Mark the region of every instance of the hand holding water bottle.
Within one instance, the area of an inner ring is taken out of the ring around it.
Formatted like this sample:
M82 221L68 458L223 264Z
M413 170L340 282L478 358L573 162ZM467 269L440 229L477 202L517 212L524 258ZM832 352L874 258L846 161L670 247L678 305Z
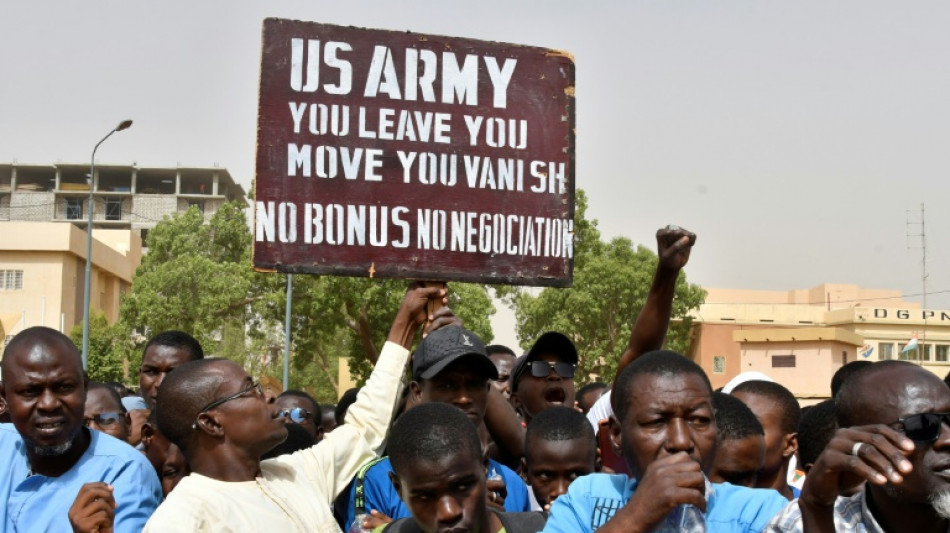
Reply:
M655 531L659 525L661 530L671 525L668 518L675 522L673 530L679 531L684 523L688 527L687 531L695 530L698 521L706 509L706 480L699 464L685 452L679 452L656 460L649 465L639 482L634 495L626 505L629 514L636 517L631 521L641 527L643 531Z

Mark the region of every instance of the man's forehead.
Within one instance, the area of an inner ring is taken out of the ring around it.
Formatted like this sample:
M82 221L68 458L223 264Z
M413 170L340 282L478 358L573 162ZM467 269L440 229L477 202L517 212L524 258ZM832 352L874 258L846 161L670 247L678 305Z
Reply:
M106 390L99 387L95 387L87 390L86 408L88 410L95 407L112 410L121 410L121 403L117 403L114 396Z
M176 364L180 364L193 360L193 355L190 349L183 347L155 344L148 347L143 356L143 365Z
M632 384L629 402L631 408L669 409L678 408L693 409L711 405L711 393L702 378L692 373L667 373L659 374L645 373L637 376Z
M868 420L880 423L890 423L901 417L927 412L950 412L950 389L943 381L924 369L910 368L897 368L889 372L878 372L861 381L858 391L865 399L863 411Z
M6 355L5 367L7 371L35 372L44 369L54 369L65 372L74 372L82 376L82 365L79 353L65 343L54 340L40 340L18 346Z

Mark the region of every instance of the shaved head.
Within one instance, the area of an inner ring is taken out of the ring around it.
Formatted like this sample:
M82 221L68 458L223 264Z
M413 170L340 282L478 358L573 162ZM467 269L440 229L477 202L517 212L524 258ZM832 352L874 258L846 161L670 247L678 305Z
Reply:
M12 361L10 356L22 348L28 349L37 345L50 346L62 346L66 348L63 353L74 357L79 363L81 369L81 354L70 338L58 331L47 327L38 326L23 330L12 339L3 352L3 358L0 362L0 369L5 375Z
M157 411L156 418L160 432L171 442L187 453L193 434L192 427L201 409L216 399L219 388L227 380L221 370L228 365L237 365L226 359L209 358L192 361L178 367L168 374L158 392L156 407Z

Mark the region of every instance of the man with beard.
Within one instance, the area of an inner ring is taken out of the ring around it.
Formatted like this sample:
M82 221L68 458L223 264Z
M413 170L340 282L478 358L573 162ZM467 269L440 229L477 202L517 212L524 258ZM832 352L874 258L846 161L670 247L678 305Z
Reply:
M0 519L5 531L113 531L140 531L161 500L161 489L154 471L142 455L127 444L104 433L85 428L83 420L87 383L79 352L68 337L50 328L34 327L23 331L13 338L5 350L0 367L4 379L0 392L9 408L12 424L0 425Z
M944 532L950 528L950 389L940 379L921 367L904 361L882 361L860 369L845 381L836 399L839 429L808 472L801 497L772 520L765 531L773 532L913 532L917 533ZM852 496L841 495L855 485L855 480L864 480L864 490Z
M786 500L775 491L709 483L704 475L711 470L717 442L717 430L712 407L712 391L708 378L699 366L681 355L668 351L653 351L645 354L630 363L616 380L613 395L614 414L609 427L612 446L621 451L633 478L623 475L593 474L574 480L566 493L553 502L544 533L624 532L669 531L759 532L769 519L783 508Z

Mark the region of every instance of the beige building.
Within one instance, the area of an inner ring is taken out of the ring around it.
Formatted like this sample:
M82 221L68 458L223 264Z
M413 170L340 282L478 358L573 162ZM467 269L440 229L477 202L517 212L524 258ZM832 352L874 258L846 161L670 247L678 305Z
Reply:
M116 165L96 164L93 185L93 224L95 228L124 229L136 230L145 241L146 233L167 215L181 213L195 205L208 220L224 203L231 201L247 202L245 193L224 168L140 167L136 165ZM78 164L33 165L17 163L0 165L0 221L68 222L83 227L87 224L89 204L89 162Z
M765 291L709 289L706 301L694 315L693 339L690 356L705 369L715 387L721 387L741 371L760 371L779 381L803 400L816 400L830 397L830 377L845 363L857 360L905 359L917 362L942 378L950 369L950 310L922 310L917 303L904 301L899 291L862 288L854 285L824 284L810 289L785 291ZM919 339L919 349L901 352L915 334Z
M82 321L87 233L74 225L49 222L0 222L0 330L0 339L8 340L23 328L42 325L60 330L68 334L72 327ZM128 229L93 229L93 264L91 280L91 309L104 313L111 323L118 318L120 295L128 290L142 256L141 240L137 233Z

